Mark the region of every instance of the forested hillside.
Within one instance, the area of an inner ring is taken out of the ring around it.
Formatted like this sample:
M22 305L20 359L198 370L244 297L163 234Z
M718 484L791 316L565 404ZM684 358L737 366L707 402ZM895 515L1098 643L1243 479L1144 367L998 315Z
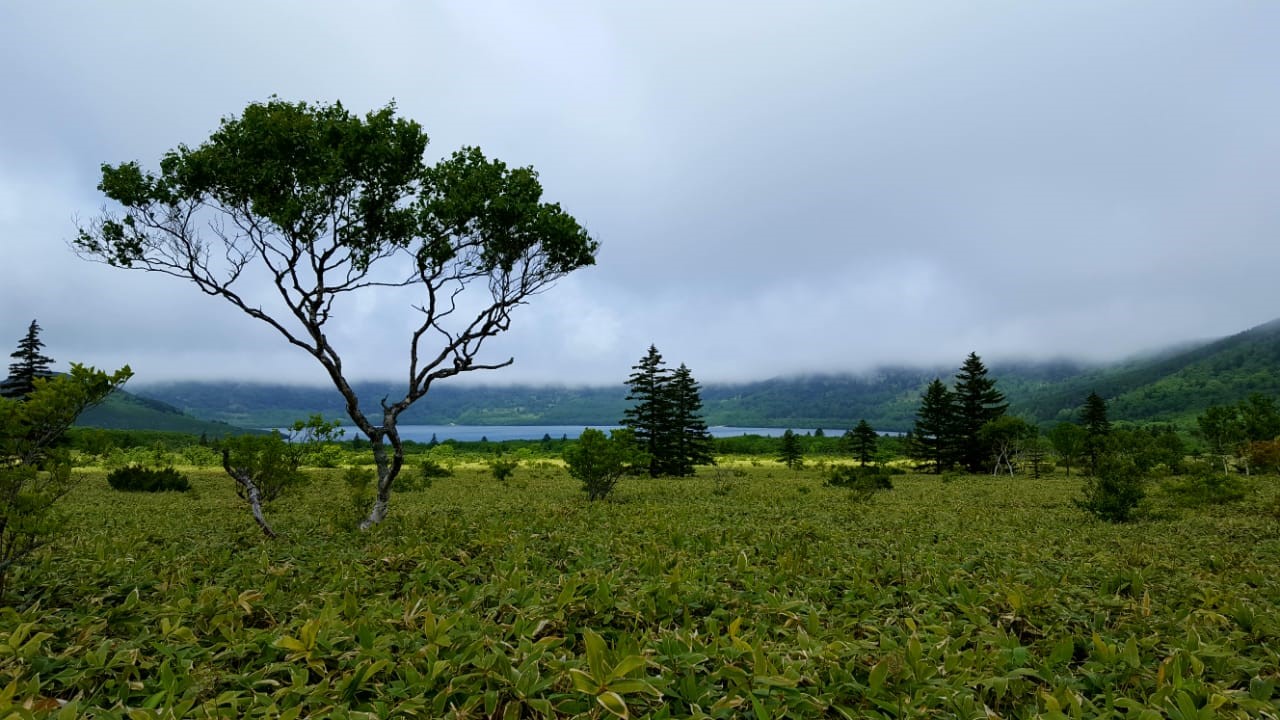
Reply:
M1280 319L1229 337L1190 348L1090 371L1025 395L1010 394L1013 410L1041 422L1070 419L1089 392L1096 392L1107 400L1112 418L1140 422L1172 422L1189 425L1208 405L1234 403L1254 392L1280 398Z
M218 421L205 420L185 414L180 410L162 401L130 393L123 390L117 390L100 405L86 410L77 420L76 426L129 430L160 430L215 437L242 432L240 428Z
M1068 361L990 363L991 372L1015 413L1045 424L1073 418L1087 395L1094 390L1108 402L1112 419L1188 423L1208 405L1236 402L1254 391L1280 397L1280 320L1227 338L1106 366L1091 367ZM705 383L702 394L707 422L713 425L848 428L864 418L879 430L905 431L912 426L922 390L935 377L950 383L957 367L917 368L897 367L861 374L803 376L737 384ZM626 389L620 381L616 386L597 387L440 385L402 417L402 422L424 424L616 424L626 407ZM330 417L345 417L342 400L332 388L238 383L186 382L144 385L136 391L200 418L246 427L280 426L318 411ZM364 402L375 404L383 397L401 392L387 383L361 383L354 385Z

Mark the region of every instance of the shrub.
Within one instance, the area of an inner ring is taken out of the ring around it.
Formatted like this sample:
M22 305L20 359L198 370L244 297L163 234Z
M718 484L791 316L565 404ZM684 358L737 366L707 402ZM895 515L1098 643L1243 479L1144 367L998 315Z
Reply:
M1249 486L1245 480L1238 476L1216 472L1213 466L1206 463L1195 463L1188 468L1188 475L1182 478L1167 480L1161 487L1165 494L1177 505L1183 507L1198 507L1208 505L1220 505L1241 500L1248 494Z
M887 473L880 468L873 466L833 466L824 484L830 487L840 487L863 491L889 490L894 487Z
M358 466L349 466L344 469L343 480L348 489L348 504L347 511L338 518L339 526L347 530L356 530L365 516L369 504L373 501L376 475L372 469Z
M495 478L502 483L506 483L514 473L520 464L517 460L498 458L489 462L489 466Z
M191 488L187 477L172 467L160 469L151 469L136 465L129 465L115 470L107 474L107 481L113 489L124 491L149 492L178 491L183 493Z
M1086 480L1082 498L1075 501L1077 506L1108 522L1125 522L1131 519L1139 503L1145 495L1144 486L1144 477L1132 459L1114 454L1099 456L1095 475Z
M246 435L227 437L220 443L224 459L224 469L236 482L236 492L241 499L247 499L249 484L255 486L262 502L269 502L279 497L287 488L303 483L307 477L300 471L301 457L298 447L287 441L278 431L258 436Z
M608 438L599 430L586 427L577 442L563 452L570 477L580 480L589 500L605 499L623 476L637 473L648 461L647 457L635 447L633 432L625 429L614 430Z

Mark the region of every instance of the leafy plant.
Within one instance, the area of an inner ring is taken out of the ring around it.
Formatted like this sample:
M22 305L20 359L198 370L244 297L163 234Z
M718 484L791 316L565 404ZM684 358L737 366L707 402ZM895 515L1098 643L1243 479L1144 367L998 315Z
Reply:
M1197 463L1189 469L1187 476L1167 479L1160 487L1175 504L1184 507L1197 507L1209 505L1219 505L1239 501L1245 498L1249 492L1250 486L1241 476L1217 472L1208 463Z
M165 492L169 491L186 492L191 488L187 477L172 467L153 469L135 465L130 465L110 472L107 476L108 484L114 489L122 491L147 492Z
M511 477L519 466L519 461L513 459L497 458L488 463L491 472L498 481L505 484Z
M639 472L648 464L648 457L636 445L634 432L625 428L612 431L608 438L601 430L585 428L577 442L566 449L563 455L570 476L580 481L590 501L605 499L622 477Z
M1145 495L1145 479L1132 459L1115 453L1108 453L1097 457L1095 474L1085 481L1082 498L1075 500L1077 506L1108 522L1126 522L1131 519L1139 503Z

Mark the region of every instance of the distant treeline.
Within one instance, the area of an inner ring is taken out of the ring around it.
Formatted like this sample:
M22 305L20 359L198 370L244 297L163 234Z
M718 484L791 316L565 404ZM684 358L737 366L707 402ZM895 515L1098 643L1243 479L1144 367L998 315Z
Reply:
M1279 320L1227 338L1188 349L1102 367L1091 367L1069 362L989 363L1014 414L1044 426L1076 418L1081 400L1093 391L1108 401L1113 421L1171 422L1190 430L1197 415L1209 406L1239 402L1253 393L1280 396L1280 324ZM850 428L864 418L878 430L904 432L912 427L923 390L933 378L949 376L955 368L898 368L855 375L819 375L735 384L705 383L701 394L708 425ZM548 386L438 386L400 419L403 424L523 425L610 425L618 422L627 406L625 385L579 388ZM134 386L132 391L198 418L244 427L279 427L316 412L335 418L346 417L341 399L333 389L229 382L185 382ZM356 390L368 404L397 391L389 384L359 383Z

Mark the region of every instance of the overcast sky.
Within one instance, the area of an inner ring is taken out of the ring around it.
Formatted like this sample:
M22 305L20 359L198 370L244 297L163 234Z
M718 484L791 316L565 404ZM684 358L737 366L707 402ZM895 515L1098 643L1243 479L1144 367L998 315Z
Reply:
M517 358L513 367L483 376L485 382L617 383L654 342L671 364L687 363L702 382L861 370L885 363L957 363L972 349L988 359L1067 357L1104 360L1187 340L1225 336L1280 316L1280 2L840 2L412 2L0 3L0 346L6 355L37 317L50 355L110 369L129 362L139 384L165 379L235 378L323 383L318 366L266 327L177 279L82 262L66 247L77 225L100 213L99 164L132 160L152 169L167 149L204 140L221 119L273 94L289 100L334 101L362 113L392 101L431 134L430 159L473 144L510 164L537 167L547 195L579 219L601 243L597 266L576 273L516 313L511 332L491 345L489 359ZM356 377L400 378L406 369L406 299L371 295L341 308L334 336Z

